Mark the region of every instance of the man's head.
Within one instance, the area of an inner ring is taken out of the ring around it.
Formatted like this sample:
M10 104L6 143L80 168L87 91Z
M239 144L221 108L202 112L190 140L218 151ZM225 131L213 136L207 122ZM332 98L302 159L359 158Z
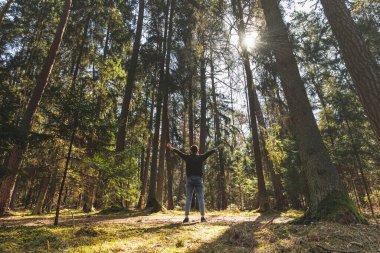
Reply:
M198 152L198 146L196 145L192 145L190 148L191 153L193 154L197 154Z

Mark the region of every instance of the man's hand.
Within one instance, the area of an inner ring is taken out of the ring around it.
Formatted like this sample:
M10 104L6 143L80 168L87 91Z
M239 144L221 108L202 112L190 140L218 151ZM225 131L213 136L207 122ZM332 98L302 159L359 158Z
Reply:
M221 143L219 146L218 144L217 151L218 151L222 150L224 147L223 143L222 145Z
M170 143L167 143L166 147L171 151L174 149Z

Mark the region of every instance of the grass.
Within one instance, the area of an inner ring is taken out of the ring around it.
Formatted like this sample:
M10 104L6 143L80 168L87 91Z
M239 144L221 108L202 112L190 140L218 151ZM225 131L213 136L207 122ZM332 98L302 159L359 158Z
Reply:
M70 222L57 227L50 225L12 226L14 225L0 226L0 252L79 252L175 252L213 252L217 253L228 252L339 252L380 252L380 234L378 228L361 224L347 226L336 223L326 222L317 222L310 225L296 225L285 223L288 219L300 217L302 213L292 210L285 213L274 213L262 215L252 212L238 212L232 211L208 213L210 222L200 223L182 224L183 211L167 211L150 215L140 211L124 211L114 212L91 213L93 223L79 223L74 227ZM49 215L39 216L32 216L24 212L19 212L16 216L5 218L24 220L32 218L53 218ZM72 212L77 217L87 218L88 214L66 210L62 213L62 217L70 217ZM194 214L190 219L198 219L200 215ZM151 220L149 221L160 220L156 223L152 222L146 223L140 221ZM165 221L172 217L176 219ZM230 218L236 218L235 222ZM113 223L116 219L119 223Z

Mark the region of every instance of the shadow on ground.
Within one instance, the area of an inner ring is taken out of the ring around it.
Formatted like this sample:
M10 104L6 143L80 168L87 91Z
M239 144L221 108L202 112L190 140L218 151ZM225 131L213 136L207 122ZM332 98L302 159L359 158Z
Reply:
M99 223L107 221L111 221L124 220L130 218L147 216L151 214L148 210L123 210L125 211L113 212L103 212L97 214L81 215L80 216L75 214L71 215L67 214L60 216L59 223L60 226L73 226L86 224ZM38 217L30 215L26 215L20 218L11 216L0 217L0 227L7 227L24 226L28 227L43 226L45 225L48 226L54 224L54 217Z
M202 244L201 246L187 252L194 253L244 253L253 252L257 253L294 252L323 253L328 252L363 253L372 252L380 252L380 231L374 224L370 225L359 224L345 225L337 223L327 222L318 222L308 225L296 225L283 220L277 216L266 216L264 215L251 222L244 222L232 225L222 234L209 243Z
M275 219L279 217L279 215L261 215L252 221L240 222L236 224L231 224L230 228L221 235L211 242L204 244L198 248L188 252L195 253L217 253L226 252L230 253L237 252L243 253L244 252L255 252L255 249L259 246L259 242L257 233L261 231L265 228L271 225Z

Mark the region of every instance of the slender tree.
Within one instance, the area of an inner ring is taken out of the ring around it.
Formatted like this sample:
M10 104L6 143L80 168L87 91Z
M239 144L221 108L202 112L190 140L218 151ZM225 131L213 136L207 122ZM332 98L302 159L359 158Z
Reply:
M37 82L22 119L21 128L26 137L32 128L33 118L43 94L45 88L48 82L49 77L53 69L57 53L60 46L69 16L72 0L66 0L64 3L64 7L55 35ZM23 154L27 146L26 140L22 143L18 143L14 145L4 166L11 172L1 180L0 193L0 215L4 214L8 209L11 198L18 175L17 170L20 168Z
M164 79L162 83L162 91L163 101L161 137L160 141L159 162L157 181L157 200L162 206L163 196L163 190L165 170L165 161L166 143L168 143L169 132L168 109L169 94L170 70L170 64L171 50L173 27L173 19L175 11L175 0L168 1L168 6L167 11L169 11L169 7L170 5L170 10L168 27L166 48L165 67L165 72Z
M377 138L380 144L380 68L372 54L362 35L353 20L344 0L321 0L325 13L331 26L333 32L339 44L344 60L346 64L366 113L373 128Z
M254 157L258 182L259 205L259 209L262 213L269 209L269 205L264 176L263 171L262 160L262 156L260 148L259 132L258 128L256 111L257 112L255 100L254 95L254 89L253 76L250 64L249 55L246 47L243 46L242 54L242 58L245 72L247 79L248 100L250 119L250 124L253 142ZM237 21L238 31L240 43L242 44L245 34L245 26L243 16L243 10L242 5L240 0L232 0L233 9L235 17Z
M127 82L125 87L125 91L120 115L119 120L118 131L116 137L116 152L124 151L125 147L126 127L128 119L130 104L135 84L137 66L138 64L138 59L140 48L142 31L143 25L145 0L139 0L139 9L137 23L135 38L133 46L131 59L129 63L128 70Z
M217 208L222 210L226 209L228 205L227 200L225 166L224 151L220 150L218 153L218 165L219 169L218 176L218 183ZM213 55L212 50L210 56L211 79L212 91L211 89L212 94L213 108L214 119L215 129L215 140L217 144L222 144L222 136L220 118L217 99L216 95L215 80L215 71Z
M200 125L200 130L199 149L200 153L202 153L206 152L206 147L207 127L206 116L207 104L206 83L206 66L205 55L204 57L205 52L203 52L200 61L200 82L201 102L201 107L200 114L201 112Z
M154 133L152 145L152 155L151 166L150 183L149 187L147 203L146 207L152 208L152 211L158 211L162 208L161 204L157 199L157 194L158 168L159 147L160 141L159 142L160 135L161 119L162 109L163 93L165 82L165 59L167 48L167 39L169 16L169 3L168 1L166 6L165 4L165 22L164 35L161 41L157 42L160 44L159 49L160 47L159 68L159 82L157 95L156 108L155 120L154 129ZM161 38L160 30L157 29L156 33L157 38ZM160 21L160 18L157 19Z

